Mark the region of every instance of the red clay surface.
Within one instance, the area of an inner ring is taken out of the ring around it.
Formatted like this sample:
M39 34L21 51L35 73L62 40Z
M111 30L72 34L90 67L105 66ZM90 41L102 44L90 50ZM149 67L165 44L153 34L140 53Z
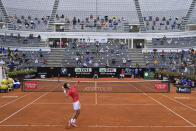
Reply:
M22 92L18 89L12 92L5 94L0 93L0 131L62 131L66 130L85 131L109 131L107 130L116 131L164 131L196 131L196 91L194 91L190 94L177 94L174 87L171 85L171 93L80 93L81 113L77 122L79 127L67 129L66 127L68 121L71 117L73 112L72 102L72 98L66 98L62 92ZM117 79L106 78L104 79L97 79L103 81L120 81ZM79 79L84 81L93 79ZM127 81L132 79L123 79ZM144 80L142 79L133 79L136 80ZM74 80L79 80L77 79L71 79Z

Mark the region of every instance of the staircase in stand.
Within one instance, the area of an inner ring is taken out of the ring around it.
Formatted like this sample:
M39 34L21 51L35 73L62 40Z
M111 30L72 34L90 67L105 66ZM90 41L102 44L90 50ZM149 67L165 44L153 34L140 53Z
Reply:
M188 23L194 9L196 5L196 0L192 0L192 2L186 15L183 19L182 21L181 30L184 31L186 30L187 23Z
M65 49L63 48L51 48L51 52L48 57L47 63L47 67L62 67L62 61L65 54Z
M48 27L47 31L51 31L52 32L54 28L55 18L56 14L59 4L59 0L55 0L53 7L53 9L49 20Z
M0 0L0 10L4 18L5 25L8 30L13 30L14 29L11 23L10 24L10 20L8 16L5 8L3 4L2 0Z
M142 49L137 49L133 48L135 49L129 49L128 51L129 55L128 53L130 60L131 58L131 67L136 67L137 63L139 66L140 67L145 68L146 67L146 63L145 58L142 52Z
M140 31L142 32L146 32L146 30L143 17L142 14L141 8L140 7L139 0L134 0L136 9L138 16L140 27Z

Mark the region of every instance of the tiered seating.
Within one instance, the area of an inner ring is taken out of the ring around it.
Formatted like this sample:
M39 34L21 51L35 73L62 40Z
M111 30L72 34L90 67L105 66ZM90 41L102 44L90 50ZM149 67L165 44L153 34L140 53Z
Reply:
M61 22L66 23L66 25L69 31L74 32L96 32L94 31L101 32L124 32L124 26L123 26L126 21L123 17L119 18L118 18L115 16L111 18L112 17L107 17L99 18L101 17L93 18L96 17L92 15L92 14L85 18L80 17L78 18L75 17L75 20L73 16L73 18L68 18L67 16L65 19L63 13L61 16L57 15L55 20L56 20L57 24L58 22L63 23ZM75 23L73 22L74 20L75 22Z
M19 30L42 31L46 31L47 27L47 23L48 21L47 16L49 16L51 15L52 7L53 9L54 0L25 0L27 1L21 0L2 0L3 3L9 16L10 16L11 22L13 25L15 29ZM41 19L44 17L44 20ZM23 17L25 18L20 18ZM28 25L30 26L27 26Z
M196 37L180 37L178 38L154 38L152 39L152 43L154 48L161 48L163 47L168 48L172 48L187 47L191 47L196 46Z
M157 32L158 30L162 32L167 31L165 32L170 31L180 31L181 29L182 21L181 17L180 20L178 17L174 18L170 17L168 18L164 17L160 17L156 16L157 17L150 16L148 17L144 17L145 24L147 31L153 31Z
M125 22L129 24L138 24L139 22L134 1L126 0L113 0L109 1L101 0L85 0L85 2L78 0L66 0L66 3L64 0L60 0L59 5L57 10L57 14L61 16L63 14L65 18L59 19L60 18L55 19L55 22L65 22L67 17L70 19L70 23L68 27L69 31L78 32L90 31L117 32L124 32L123 25ZM188 10L191 4L192 0L174 0L165 2L165 0L139 0L142 12L143 17L145 18L145 22L147 31L152 32L157 32L180 31L181 23L182 23L182 18L185 17ZM5 7L9 16L14 29L18 30L29 31L47 31L48 22L52 11L55 0L33 0L29 1L21 0L2 0ZM118 24L116 28L113 22L102 22L106 15L111 19L115 17ZM193 13L189 22L190 23L196 23L196 9L194 9ZM81 19L76 25L75 29L72 28L73 21L72 21L74 17ZM97 29L94 21L98 16L101 21L97 21L97 25L102 24L102 29ZM86 18L90 16L91 14L95 17L87 22L86 23ZM155 25L153 21L157 21ZM84 25L84 29L82 29L82 25ZM163 18L167 19L164 22ZM159 20L155 18L159 18Z
M144 53L147 65L148 65L152 68L163 69L165 69L169 71L173 71L184 72L185 67L189 69L195 68L196 60L196 53L193 49L189 49L191 50L185 51L183 50L179 52L163 52L165 51L159 52L152 52ZM189 73L192 71L190 70L188 71L190 71Z
M95 17L98 17L103 18L106 16L112 17L115 16L118 18L124 17L125 18L129 21L129 23L135 24L139 23L137 16L137 14L134 3L133 1L125 0L120 0L122 1L116 0L112 0L108 1L102 0L87 0L83 1L77 0L66 0L66 2L63 1L65 0L60 0L59 6L58 9L57 14L63 14L68 17L73 18L74 16L78 18L84 19L91 14Z
M153 19L153 20L157 17L161 18L160 19L156 24L154 30L153 30L152 26L152 22L150 20L149 25L149 27L147 27L148 32L149 31L157 31L156 32L160 30L160 32L166 31L179 31L179 29L178 28L172 29L171 27L174 22L175 19L178 18L178 21L175 21L180 24L182 20L183 17L185 17L188 10L191 4L192 0L172 0L165 2L165 0L152 0L148 1L144 0L140 0L140 3L143 16L148 18L149 16L154 18ZM168 27L165 26L166 24L165 25L160 27L160 23L166 23L161 20L164 16L167 20L170 18L172 18L172 20L169 25ZM148 22L147 20L146 23ZM165 29L167 28L167 30Z
M31 47L39 47L40 45L41 38L37 37L21 37L20 35L18 36L0 36L0 45L3 46L15 46L22 47L26 46Z
M130 65L130 60L128 60L128 49L126 45L118 43L94 43L69 43L65 49L65 53L63 63L65 67L109 67L125 67L128 65ZM123 59L127 60L125 61L127 62L123 64Z
M48 23L49 19L49 17L44 17L40 18L36 17L32 18L31 16L26 17L22 16L13 16L15 17L10 17L11 21L11 23L13 26L15 30L30 31L42 31L42 32L47 30Z
M124 32L123 22L125 22L125 18L127 23L137 24L138 22L137 14L135 8L134 2L127 1L127 0L120 1L115 0L111 1L106 1L100 0L98 1L94 0L90 0L83 2L76 0L67 0L65 3L64 0L60 0L58 9L57 14L61 15L62 13L65 17L69 17L71 23L69 27L69 31L93 31L114 32L118 31L119 32ZM24 1L6 0L2 0L9 16L14 29L18 30L27 31L47 31L47 28L52 9L53 8L54 0L40 0ZM81 22L78 22L75 29L72 28L72 21L73 17L80 18ZM116 20L113 19L113 22L107 22L103 19L107 16L111 18L116 18ZM92 14L95 18L88 21L90 22L86 22L86 18ZM96 21L98 26L94 28L94 21L99 15L100 21ZM65 22L65 19L60 19L56 18L55 22ZM84 25L84 29L80 29L82 25Z
M0 61L4 61L6 66L7 66L11 69L10 70L18 69L17 70L28 68L35 67L45 67L47 62L47 57L48 59L49 52L40 50L38 51L23 51L13 50L5 49L3 52L2 49L1 47L1 54L5 54L0 56Z

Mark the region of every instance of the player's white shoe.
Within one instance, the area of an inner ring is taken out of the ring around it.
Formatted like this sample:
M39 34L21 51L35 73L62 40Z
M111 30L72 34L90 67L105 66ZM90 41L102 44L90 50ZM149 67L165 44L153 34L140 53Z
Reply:
M73 127L77 127L76 123L75 122L71 122L71 124Z

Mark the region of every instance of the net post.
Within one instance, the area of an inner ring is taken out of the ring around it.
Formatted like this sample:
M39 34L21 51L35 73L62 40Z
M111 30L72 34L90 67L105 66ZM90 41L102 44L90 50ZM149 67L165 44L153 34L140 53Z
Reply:
M170 93L170 81L168 79L168 93Z
M23 86L24 84L23 85L24 81L23 79L21 82L22 83L21 86L21 91L24 92Z

